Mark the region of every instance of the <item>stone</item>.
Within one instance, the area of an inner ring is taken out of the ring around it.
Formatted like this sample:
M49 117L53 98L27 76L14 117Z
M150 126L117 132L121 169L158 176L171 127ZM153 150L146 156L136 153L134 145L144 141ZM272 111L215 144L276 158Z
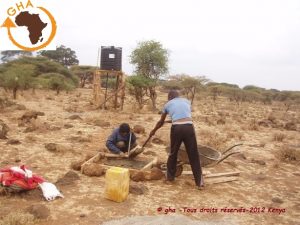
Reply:
M134 133L140 134L144 134L145 132L145 128L143 126L139 125L135 125L133 128Z
M18 110L26 110L26 107L25 106L20 104L16 104L15 109Z
M289 122L285 124L284 127L286 130L297 131L297 124L293 122Z
M11 139L9 140L8 140L6 144L13 145L17 145L22 143L18 140L16 139Z
M32 132L38 129L34 126L31 126L27 127L24 131L24 133L27 133Z
M222 125L226 124L226 122L224 118L221 118L217 120L217 125Z
M130 185L129 189L129 193L136 195L141 195L145 194L148 190L148 189L145 185L133 182L131 182Z
M38 116L44 116L45 114L46 113L35 111L28 111L24 113L20 119L24 122L30 122L31 119L37 119Z
M45 147L48 151L52 152L56 152L57 150L57 144L53 143L47 143L46 145L45 143Z
M74 120L82 120L82 118L78 115L71 115L69 118L69 119Z
M39 205L33 205L27 208L27 211L31 214L37 219L46 219L50 216L50 212L49 208L46 207L46 206L38 204Z
M152 139L152 143L160 145L165 145L165 142L161 139L157 137L156 137Z
M110 127L111 126L110 122L98 119L93 122L95 126L104 127Z
M259 160L253 159L252 158L251 163L255 163L263 166L266 165L266 162L262 160Z
M66 129L72 128L75 127L71 124L65 124L64 127Z
M283 200L277 197L273 197L275 198L272 198L272 202L282 204L283 202Z
M268 120L260 120L262 121L258 121L258 125L260 126L267 127L271 127L272 126L272 122Z
M21 162L21 159L17 158L15 160L16 164L17 163Z

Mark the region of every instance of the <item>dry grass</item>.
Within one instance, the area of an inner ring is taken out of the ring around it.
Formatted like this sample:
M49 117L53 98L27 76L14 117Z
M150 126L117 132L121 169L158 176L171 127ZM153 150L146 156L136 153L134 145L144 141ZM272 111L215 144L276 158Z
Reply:
M293 161L300 161L300 150L292 147L290 146L283 145L279 151L277 153L277 157L279 160L288 162Z
M226 145L226 143L228 140L227 136L224 136L219 133L218 133L214 131L208 130L202 131L204 130L200 131L200 136L198 139L201 144L209 146L218 150L224 149L224 148Z
M256 120L255 119L251 119L248 125L248 129L254 131L258 131L259 129L259 127Z
M13 212L9 214L2 218L2 220L0 220L0 225L34 225L38 224L38 220L35 219L34 216L28 213L18 212Z
M273 141L280 142L284 142L282 141L286 138L286 134L282 133L274 133L273 136Z

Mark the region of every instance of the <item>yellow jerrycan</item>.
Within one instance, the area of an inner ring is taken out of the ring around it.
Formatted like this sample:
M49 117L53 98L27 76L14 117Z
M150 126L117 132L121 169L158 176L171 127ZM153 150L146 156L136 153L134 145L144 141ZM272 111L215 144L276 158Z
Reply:
M116 167L112 167L106 171L105 180L105 190L104 197L110 200L117 202L121 202L125 201L129 193L129 185L130 179L129 170L124 168Z

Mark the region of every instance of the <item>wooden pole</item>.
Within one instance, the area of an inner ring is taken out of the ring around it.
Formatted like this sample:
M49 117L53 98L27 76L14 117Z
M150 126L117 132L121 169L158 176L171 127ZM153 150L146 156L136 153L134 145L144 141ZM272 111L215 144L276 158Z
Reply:
M104 105L104 109L106 106L107 96L108 82L108 71L107 73L106 76L107 74L106 79L106 87L105 94Z

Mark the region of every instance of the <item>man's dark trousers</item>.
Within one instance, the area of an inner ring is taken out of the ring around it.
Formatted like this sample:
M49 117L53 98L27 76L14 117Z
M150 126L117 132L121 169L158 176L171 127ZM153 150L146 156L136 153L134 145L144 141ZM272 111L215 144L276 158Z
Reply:
M183 124L181 125L172 125L171 130L170 139L171 137L171 147L170 152L167 163L167 180L174 180L175 178L177 161L177 157L180 146L182 142L184 143L187 153L192 170L195 180L196 185L200 187L202 175L202 171L200 163L196 137L194 127L192 124Z

